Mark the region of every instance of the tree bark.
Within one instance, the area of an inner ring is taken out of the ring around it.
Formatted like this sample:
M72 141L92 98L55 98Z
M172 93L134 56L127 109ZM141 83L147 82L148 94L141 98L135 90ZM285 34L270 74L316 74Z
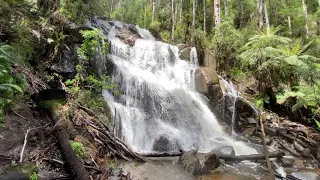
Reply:
M264 7L265 19L266 23L267 35L270 35L270 27L269 18L267 6L267 0L264 0L263 4L264 2Z
M206 0L203 0L203 31L206 32Z
M291 16L288 16L288 24L289 30L289 34L292 35L292 29L291 20Z
M262 0L257 0L257 5L259 17L259 28L262 32L263 28L263 11Z
M196 12L196 8L195 10L196 6L195 8L196 4L196 1L195 0L191 1L193 2L193 9L192 18L193 16L192 23L192 31L194 34L195 30L195 24Z
M307 40L309 37L309 33L308 18L308 14L307 9L306 0L302 0L303 14L304 14L305 24L306 36Z
M225 14L226 18L228 15L228 10L229 12L228 7L227 0L224 0Z
M214 0L214 13L215 13L214 15L215 19L214 17L215 21L214 21L215 23L215 27L217 28L219 27L221 23L220 14L220 0Z

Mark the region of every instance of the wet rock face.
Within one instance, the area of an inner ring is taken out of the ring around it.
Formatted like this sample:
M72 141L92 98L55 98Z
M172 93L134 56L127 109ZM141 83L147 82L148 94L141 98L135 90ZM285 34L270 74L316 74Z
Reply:
M50 70L63 76L63 77L70 78L74 77L74 76L76 73L75 61L76 55L74 51L72 50L68 51L64 51L62 54L62 58L59 61L59 62L55 64L50 67Z
M178 142L176 140L172 140L166 135L161 135L160 137L156 139L153 145L153 148L151 148L155 151L161 152L176 151L180 150Z
M196 90L201 93L205 95L209 95L209 90L212 95L216 95L219 93L220 89L219 88L221 87L215 86L219 83L218 74L214 70L208 67L200 67L196 69L195 74L195 82ZM211 91L214 90L216 91Z
M192 173L194 175L200 175L207 174L209 173L220 165L220 162L217 155L216 154L212 152L208 153L199 153L195 150L196 151L190 151L185 153L180 157L179 161L187 171Z

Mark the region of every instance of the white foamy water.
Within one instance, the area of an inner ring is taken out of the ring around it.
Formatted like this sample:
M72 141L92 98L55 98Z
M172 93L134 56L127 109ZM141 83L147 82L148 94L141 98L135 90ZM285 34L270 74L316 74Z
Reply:
M247 146L243 143L232 140L220 127L214 115L201 99L200 95L195 90L194 74L195 70L198 66L198 61L195 47L191 52L191 61L180 60L177 47L162 42L151 40L137 39L133 48L124 44L117 39L111 40L110 58L114 64L113 81L119 85L120 96L113 96L109 91L103 91L103 94L115 116L116 110L116 120L117 135L133 148L133 150L140 152L148 152L154 150L154 145L159 138L165 139L170 142L165 151L173 151L197 149L202 152L208 152L215 148L226 145L233 146L237 155L246 154L252 154L257 152L252 148Z

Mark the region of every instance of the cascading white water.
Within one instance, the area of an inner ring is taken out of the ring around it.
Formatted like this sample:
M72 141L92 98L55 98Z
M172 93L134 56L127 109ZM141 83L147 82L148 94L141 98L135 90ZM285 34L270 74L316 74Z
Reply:
M137 39L134 46L130 47L117 39L111 39L111 46L109 58L114 63L113 82L119 85L120 96L113 96L109 91L103 91L103 94L115 116L117 113L116 121L118 133L116 134L132 147L134 151L143 152L155 151L156 143L166 147L166 151L173 151L197 149L202 152L207 152L224 145L228 145L233 146L237 155L244 154L252 154L257 152L253 149L240 142L234 141L221 129L214 115L204 103L201 99L201 95L196 92L194 86L194 74L195 70L198 66L198 62L195 48L191 52L191 60L187 61L179 59L178 48L162 42L151 40Z

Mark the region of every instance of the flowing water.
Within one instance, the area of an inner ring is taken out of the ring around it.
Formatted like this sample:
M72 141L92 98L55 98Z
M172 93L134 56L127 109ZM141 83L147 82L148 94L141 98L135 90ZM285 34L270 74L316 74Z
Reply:
M252 148L247 146L241 142L234 141L221 129L214 115L201 99L201 96L195 91L194 74L195 70L198 66L198 61L196 51L193 47L190 56L190 60L183 60L179 59L178 47L154 40L148 31L138 28L138 32L148 39L137 39L133 48L126 45L116 38L108 36L111 42L109 58L114 63L114 70L112 78L114 82L119 85L120 95L116 96L107 91L103 91L103 94L113 112L116 124L117 135L132 147L134 151L143 152L149 152L154 151L158 144L165 147L165 151L173 151L198 149L205 153L221 146L230 145L234 147L236 154L251 154L257 152Z

